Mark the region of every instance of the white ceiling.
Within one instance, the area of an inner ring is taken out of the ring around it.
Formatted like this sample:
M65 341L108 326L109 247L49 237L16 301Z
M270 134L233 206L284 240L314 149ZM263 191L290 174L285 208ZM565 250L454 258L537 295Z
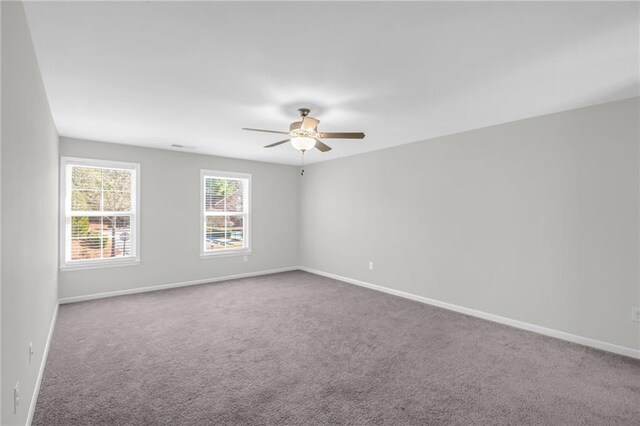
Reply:
M195 152L298 165L301 156L289 144L266 150L261 146L282 139L277 135L241 131L241 126L286 130L300 107L310 107L321 131L365 131L365 140L331 140L332 152L308 152L305 162L316 162L538 115L637 96L639 92L639 3L509 3L505 2L445 3L324 3L90 2L28 2L25 6L54 119L62 136L162 148L175 144L196 146Z

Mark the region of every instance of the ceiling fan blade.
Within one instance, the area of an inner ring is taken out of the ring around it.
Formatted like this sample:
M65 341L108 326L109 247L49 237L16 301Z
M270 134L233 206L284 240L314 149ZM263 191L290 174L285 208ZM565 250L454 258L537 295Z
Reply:
M311 131L315 130L320 121L314 118L306 116L302 118L302 122L299 129L307 131Z
M361 132L336 132L332 133L319 133L318 136L324 139L330 138L337 139L363 139L365 136L365 134Z
M290 139L286 139L281 141L280 141L264 146L264 148L269 148L277 146L285 143L290 142Z
M316 139L317 143L316 141L315 149L316 148L322 152L326 152L331 150L332 148L320 141L321 140Z
M254 131L261 132L273 133L280 134L290 134L287 132L277 131L261 129L251 128L242 128L242 130Z

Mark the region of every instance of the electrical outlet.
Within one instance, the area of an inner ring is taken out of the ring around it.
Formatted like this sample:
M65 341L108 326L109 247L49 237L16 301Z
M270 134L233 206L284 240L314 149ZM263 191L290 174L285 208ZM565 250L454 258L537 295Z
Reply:
M370 261L369 264L369 270L374 270L374 265L373 261Z
M632 309L632 321L639 322L640 322L640 308L636 307L635 307L633 308Z
M14 414L18 414L17 413L19 406L20 395L19 394L19 382L15 384L14 391Z
M28 355L29 353L29 364L31 365L34 353L33 348L33 344L31 341L29 344Z
M244 256L243 257L243 262L246 262L244 263L248 262L248 256L246 255Z

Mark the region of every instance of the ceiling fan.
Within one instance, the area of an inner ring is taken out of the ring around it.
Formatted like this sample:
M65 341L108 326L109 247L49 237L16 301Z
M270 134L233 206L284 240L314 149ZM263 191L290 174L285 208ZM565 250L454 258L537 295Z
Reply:
M326 139L363 139L366 135L361 132L346 132L334 133L318 132L317 127L320 121L314 118L308 116L310 111L307 107L298 109L302 119L294 122L290 124L290 128L288 132L250 128L242 128L245 130L272 133L288 135L288 138L265 146L265 148L271 148L285 143L290 142L294 148L304 152L314 147L322 152L326 152L332 149L321 140Z

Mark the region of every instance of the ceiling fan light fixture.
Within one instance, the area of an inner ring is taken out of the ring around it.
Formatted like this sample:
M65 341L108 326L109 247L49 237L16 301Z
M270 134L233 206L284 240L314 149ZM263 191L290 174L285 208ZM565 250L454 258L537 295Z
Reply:
M291 143L296 149L304 152L314 147L316 143L316 139L309 137L294 137L291 139Z

